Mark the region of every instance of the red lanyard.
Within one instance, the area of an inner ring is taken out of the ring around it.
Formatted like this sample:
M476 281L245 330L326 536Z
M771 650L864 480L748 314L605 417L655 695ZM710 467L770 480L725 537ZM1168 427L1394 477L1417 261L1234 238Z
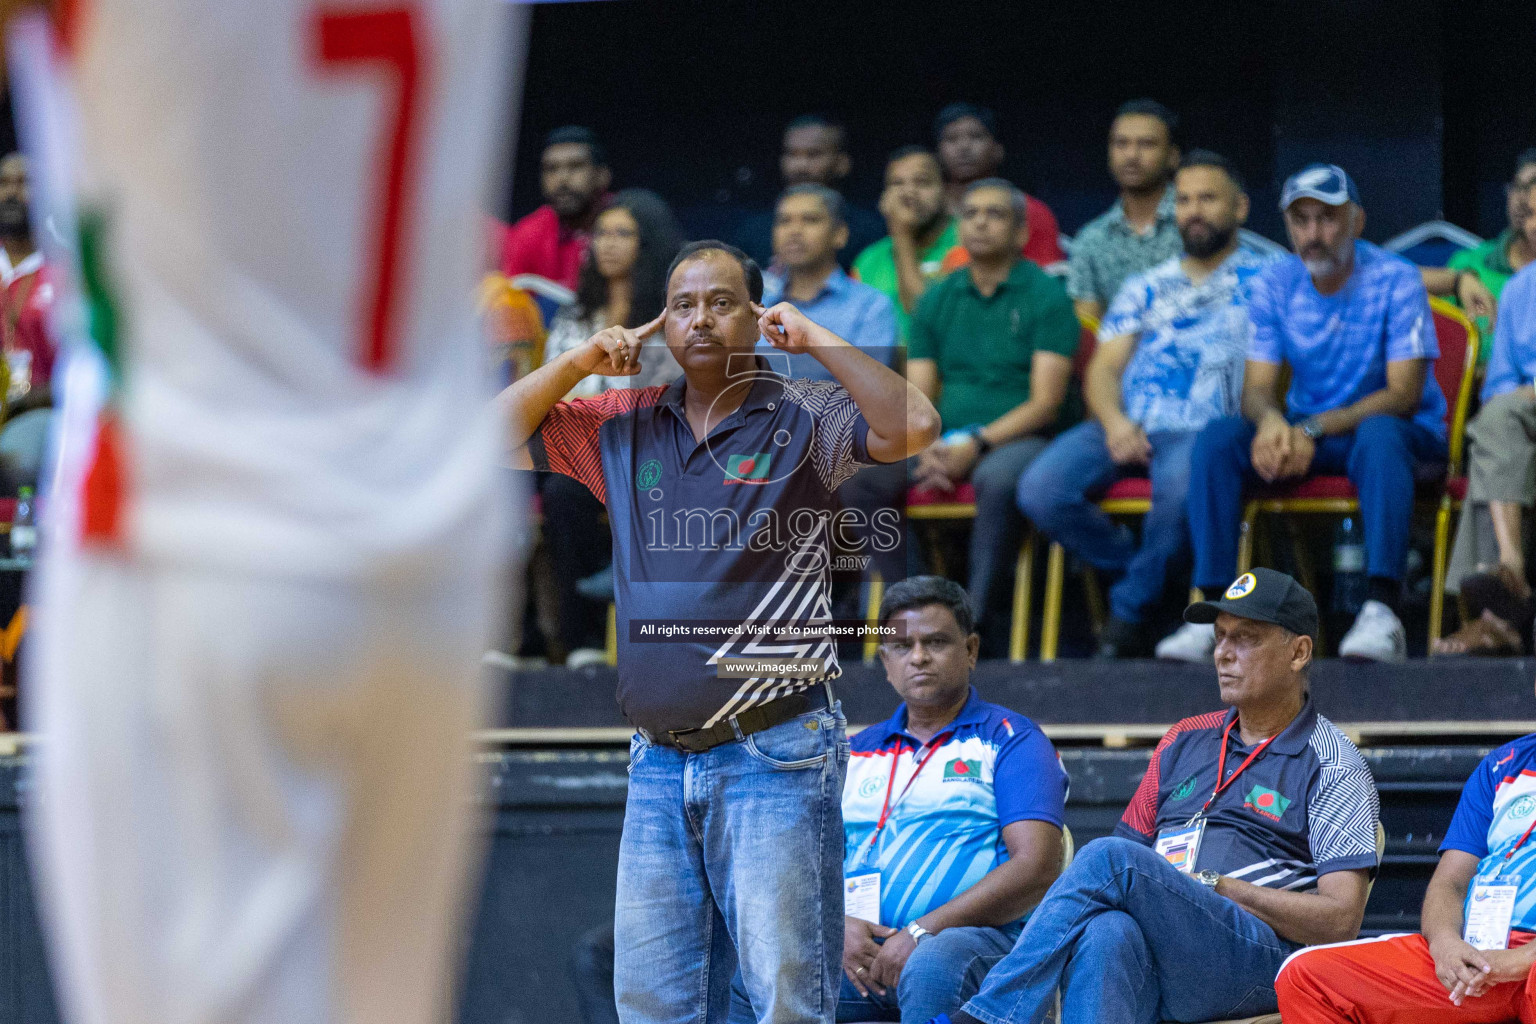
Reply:
M1511 860L1514 855L1525 843L1531 835L1533 830L1536 830L1536 819L1530 824L1515 845L1505 856L1504 860L1506 864Z
M1222 775L1225 769L1225 761L1230 733L1237 722L1236 716L1228 724L1223 734L1218 763L1217 784L1211 796L1202 808L1199 816L1203 816L1213 801L1241 775L1244 770L1249 767L1278 735L1269 737L1254 750L1234 773L1223 782Z
M937 751L953 734L952 730L934 737L930 742L928 752L921 760L896 800L897 805L902 800L924 767ZM871 840L879 835L887 821L893 806L891 796L899 760L899 744L898 751L893 760L882 810Z

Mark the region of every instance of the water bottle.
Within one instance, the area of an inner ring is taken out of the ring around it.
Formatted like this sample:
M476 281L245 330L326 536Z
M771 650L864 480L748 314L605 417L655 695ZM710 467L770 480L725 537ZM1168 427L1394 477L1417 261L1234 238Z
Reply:
M1334 612L1349 615L1358 613L1366 598L1367 590L1366 563L1363 530L1357 517L1344 517L1336 529L1333 551L1333 566L1334 570L1332 606Z
M10 532L11 553L13 558L30 560L35 550L37 541L33 489L25 486L19 489L15 515Z

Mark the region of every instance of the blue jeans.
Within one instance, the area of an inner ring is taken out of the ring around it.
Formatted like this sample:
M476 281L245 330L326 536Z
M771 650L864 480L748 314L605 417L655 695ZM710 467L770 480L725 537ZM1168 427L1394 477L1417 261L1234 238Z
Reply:
M865 997L843 976L836 1014L838 1022L899 1021L908 1024L921 1024L942 1013L954 1013L979 989L988 971L1012 949L1019 930L1017 924L1006 928L982 927L958 927L946 929L925 940L913 951L901 973L897 988L881 996L872 991ZM730 1024L752 1024L756 1019L738 978L733 986Z
M1013 951L992 968L980 992L962 1009L985 1024L1040 1024L1061 989L1063 1022L1113 1021L1117 1024L1157 1024L1160 1020L1205 1021L1247 1017L1276 1011L1273 981L1284 959L1299 946L1278 937L1268 924L1174 868L1149 847L1114 836L1089 843L1054 884L1031 917Z
M1310 474L1346 474L1358 489L1369 576L1395 580L1402 579L1408 550L1416 477L1424 467L1447 461L1446 442L1421 425L1400 417L1379 414L1362 421L1353 433L1325 437L1317 443ZM1245 418L1215 420L1197 435L1187 509L1195 554L1194 583L1208 593L1225 588L1236 574L1244 488L1261 482L1251 465L1251 445L1257 428Z
M714 1024L728 1019L731 982L739 967L744 986L763 1024L832 1024L837 998L843 934L841 793L849 751L840 705L835 704L709 751L692 754L636 738L632 741L629 789L619 856L615 918L614 987L620 1021L626 1024Z
M1187 551L1186 502L1195 432L1157 432L1148 436L1153 451L1147 473L1152 483L1152 505L1142 524L1142 537L1139 547L1130 528L1111 519L1097 506L1097 498L1116 481L1139 471L1139 467L1118 466L1110 457L1101 423L1089 419L1061 435L1031 464L1019 481L1017 500L1021 511L1046 535L1095 568L1120 576L1109 592L1111 614L1124 622L1139 623L1162 596L1169 565Z

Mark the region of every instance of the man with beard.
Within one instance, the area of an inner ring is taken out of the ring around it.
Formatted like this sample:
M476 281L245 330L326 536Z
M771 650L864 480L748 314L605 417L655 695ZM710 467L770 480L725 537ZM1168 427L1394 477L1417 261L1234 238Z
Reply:
M57 291L41 252L36 249L32 234L29 208L30 198L26 158L20 153L11 153L0 160L0 284L4 287L3 307L0 311L0 323L3 327L3 348L9 372L10 415L50 405L51 399L50 383L57 347L48 324ZM46 412L27 419L27 425L8 427L16 435L6 447L19 455L17 469L24 482L34 483L45 433ZM23 433L30 439L26 444L17 443Z
M1080 317L1101 318L1125 279L1153 268L1181 252L1181 231L1176 223L1174 191L1170 180L1179 163L1179 150L1173 141L1178 119L1169 109L1152 99L1131 100L1119 108L1109 130L1108 167L1120 190L1120 197L1110 209L1084 226L1074 240L1066 288Z
M595 220L607 204L611 175L603 146L589 128L567 125L548 134L541 157L540 180L545 204L502 232L499 269L508 277L532 273L574 290Z
M1190 456L1198 431L1211 421L1238 413L1248 335L1247 301L1253 282L1269 259L1239 246L1237 234L1250 206L1237 173L1223 156L1199 149L1185 157L1175 178L1175 214L1184 252L1125 282L1100 326L1099 343L1085 375L1084 391L1091 418L1057 438L1021 477L1017 493L1020 509L1041 531L1096 568L1119 577L1109 591L1111 615L1101 637L1099 657L1113 658L1145 655L1144 620L1163 592L1168 571L1188 550L1186 500L1190 476ZM1095 501L1115 480L1134 475L1151 477L1153 500L1138 544L1131 529L1108 518Z
M1357 489L1366 550L1368 596L1338 650L1342 658L1396 662L1406 658L1405 634L1397 611L1409 542L1416 477L1446 462L1446 400L1430 369L1439 351L1425 287L1415 266L1359 238L1366 218L1355 186L1343 168L1315 163L1294 174L1284 185L1281 205L1294 254L1266 268L1255 283L1249 305L1252 334L1242 395L1242 416L1217 420L1202 430L1194 446L1189 516L1195 551L1194 585L1213 593L1236 569L1244 488L1321 473L1346 474ZM1207 662L1214 640L1210 626L1190 623L1158 645L1158 656ZM1283 403L1279 395L1282 362L1291 368L1291 384Z

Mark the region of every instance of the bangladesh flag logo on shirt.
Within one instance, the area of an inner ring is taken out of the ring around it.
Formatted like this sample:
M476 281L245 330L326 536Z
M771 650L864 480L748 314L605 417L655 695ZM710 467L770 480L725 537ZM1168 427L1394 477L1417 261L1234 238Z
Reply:
M945 765L943 776L943 781L981 781L981 765L979 760L955 758Z
M726 465L725 484L762 484L768 481L772 453L757 453L750 455L730 455Z
M1245 797L1245 807L1278 822L1293 801L1277 792L1256 784Z

